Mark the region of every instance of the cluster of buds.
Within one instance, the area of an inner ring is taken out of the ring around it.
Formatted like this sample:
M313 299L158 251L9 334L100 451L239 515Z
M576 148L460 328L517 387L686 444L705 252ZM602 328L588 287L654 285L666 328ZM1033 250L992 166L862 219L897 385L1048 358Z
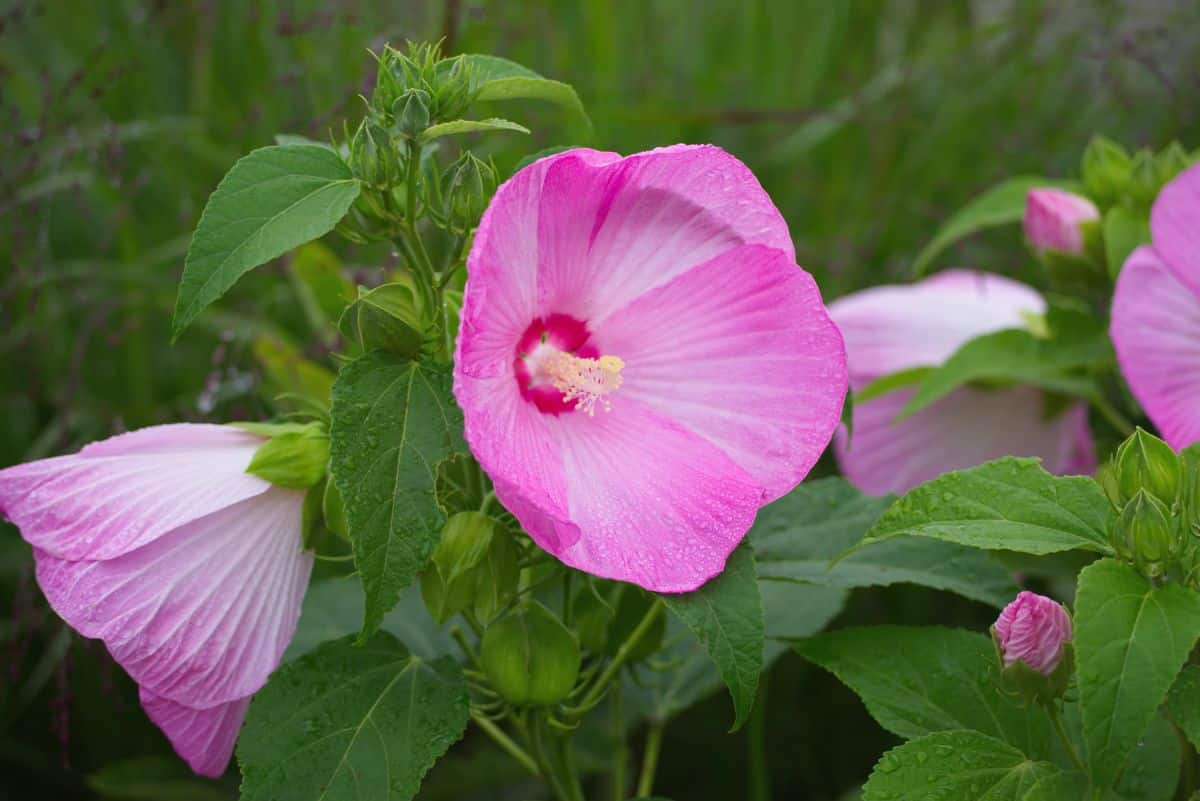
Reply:
M1066 693L1074 666L1072 645L1073 628L1069 612L1053 599L1024 590L1002 611L991 631L1002 665L1002 680L1007 689L1030 702L1048 704Z
M421 580L421 591L426 607L438 622L443 622L455 613L468 612L485 624L491 621L509 605L516 596L520 574L519 551L513 537L488 516L480 512L466 511L453 515L443 528L440 542Z
M1112 461L1100 469L1097 478L1118 514L1110 532L1110 541L1117 554L1151 579L1161 579L1170 575L1192 584L1200 569L1200 470L1190 454L1179 455L1164 441L1139 429L1119 446Z
M369 101L371 119L394 136L413 140L432 124L460 118L476 97L477 87L470 65L461 57L442 59L438 44L423 44L410 47L406 53L387 46L377 60L379 64L375 88Z

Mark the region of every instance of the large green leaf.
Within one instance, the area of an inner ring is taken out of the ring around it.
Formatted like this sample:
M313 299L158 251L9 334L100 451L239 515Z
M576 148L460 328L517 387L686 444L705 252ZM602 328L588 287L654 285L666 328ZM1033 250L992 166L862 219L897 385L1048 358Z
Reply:
M828 478L803 483L795 490L761 510L750 535L754 547L759 579L766 586L787 582L807 582L833 587L850 588L910 583L951 591L1000 608L1011 600L1017 590L1008 573L985 553L960 545L923 538L900 538L863 547L835 564L832 560L856 544L894 499L865 496L842 478Z
M936 733L903 744L886 753L876 765L864 789L863 801L895 801L911 799L941 799L957 801L1025 801L1034 787L1061 772L1059 768L1051 763L1033 761L1016 748L976 731L960 730Z
M916 413L964 385L974 382L1033 385L1057 393L1086 397L1099 394L1095 380L1083 371L1109 364L1114 359L1109 339L1102 325L1090 314L1073 310L1056 309L1048 316L1049 336L1040 337L1025 329L1009 329L986 334L966 342L939 367L923 377L914 393L905 404L899 415L901 419Z
M894 503L867 533L863 544L903 535L915 535L950 541L973 547L1041 554L1076 549L1112 554L1106 535L1112 508L1097 483L1089 477L1055 477L1040 467L1037 459L1005 457L969 469L948 473L914 488Z
M1200 594L1173 582L1158 587L1124 563L1104 558L1080 572L1075 609L1075 647L1082 719L1091 776L1098 787L1111 784L1153 719L1200 634Z
M554 103L573 112L590 125L584 106L574 88L569 84L547 78L515 62L495 56L480 54L469 54L462 56L474 71L478 88L477 100L498 100L535 99Z
M390 634L379 633L364 646L354 646L351 637L331 642L279 670L253 700L236 749L243 774L242 801L335 801L366 798L375 801L407 801L413 798L427 769L464 733L470 710L466 683L458 664L448 656L430 662L414 656Z
M862 698L869 712L884 728L907 740L946 730L973 729L1004 741L1030 754L1047 758L1051 731L1049 720L1039 706L1028 705L1000 691L998 661L993 643L985 634L935 627L880 626L844 629L821 634L797 646L801 654L837 676Z
M732 697L735 710L735 719L732 729L737 729L748 719L757 691L759 675L763 669L765 634L765 618L755 570L753 554L748 544L742 544L731 554L722 573L699 589L687 594L661 596L669 609L686 624L696 636L714 662Z
M1195 748L1200 749L1200 665L1188 664L1176 679L1168 694L1167 708L1172 720L1187 737Z
M937 256L954 243L983 229L1014 223L1022 220L1028 190L1041 187L1078 188L1074 183L1034 176L1015 176L993 187L973 199L945 222L932 239L917 256L913 269L918 276L924 274Z
M259 148L238 161L209 198L189 247L175 307L173 339L197 317L202 310L222 296L244 273L298 246L328 233L342 219L359 193L360 185L342 159L328 148L303 143Z
M403 588L411 584L428 559L446 517L435 495L437 467L444 460L467 450L462 438L462 416L451 394L451 376L447 368L373 351L343 367L334 385L330 435L332 475L343 498L357 566L366 596L362 640L377 629L385 613L395 605Z

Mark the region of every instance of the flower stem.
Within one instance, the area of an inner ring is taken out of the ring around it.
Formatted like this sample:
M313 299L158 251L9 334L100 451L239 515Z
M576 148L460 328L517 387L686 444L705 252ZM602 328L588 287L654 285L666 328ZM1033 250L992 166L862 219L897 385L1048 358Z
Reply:
M1077 769L1086 774L1087 770L1080 757L1071 739L1065 729L1063 725L1059 711L1056 705L1051 704L1046 707L1048 715L1058 736L1066 748L1069 755L1073 763Z
M749 745L750 801L770 801L771 793L770 775L766 752L766 738L767 680L768 674L763 673L760 679L757 699L748 724Z
M479 728L483 731L503 750L533 775L540 778L542 776L542 772L535 760L497 725L482 714L472 711L471 718Z
M1091 403L1104 418L1123 436L1129 436L1133 434L1135 429L1133 424L1127 419L1105 398L1098 394L1090 399Z
M578 718L599 700L608 684L618 675L619 671L637 646L642 637L650 630L663 609L661 600L656 599L639 623L620 647L615 655L578 705L574 708L572 717Z
M613 801L626 801L626 764L627 760L621 687L619 683L614 688L612 695L612 735L615 746L613 760L612 781Z
M665 721L651 721L647 731L642 764L635 796L640 797L649 797L652 792L665 728Z

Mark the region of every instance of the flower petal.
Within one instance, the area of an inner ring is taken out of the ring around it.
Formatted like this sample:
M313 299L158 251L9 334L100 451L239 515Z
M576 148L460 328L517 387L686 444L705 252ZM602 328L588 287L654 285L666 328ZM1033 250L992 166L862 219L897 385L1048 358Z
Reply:
M1034 387L1015 387L1002 390L959 389L899 423L892 423L914 391L903 389L854 406L852 436L840 430L835 440L837 458L845 476L863 492L876 495L904 492L947 471L967 468L1007 455L1041 457L1048 472L1061 473L1078 470L1089 473L1094 464L1086 464L1087 446L1082 441L1090 441L1086 404L1076 404L1046 421L1044 394Z
M1178 450L1200 439L1200 298L1180 282L1176 273L1168 268L1154 249L1144 246L1134 251L1127 260L1118 278L1113 299L1110 333L1121 369L1133 393L1168 443Z
M654 592L688 592L722 571L725 561L753 522L764 493L763 487L715 446L647 406L626 398L619 406L591 417L578 413L546 419L559 431L571 519L581 533L574 544L564 549L543 541L538 543L572 567L603 577L632 582ZM514 510L523 525L527 520Z
M38 581L54 610L84 636L100 638L133 679L154 694L191 707L206 708L247 696L261 687L277 664L293 633L313 561L311 554L300 551L302 491L274 488L184 525L146 545L116 558L100 561L66 561L35 548Z
M178 424L152 427L91 444L77 454L32 462L0 471L0 512L19 528L23 537L34 547L62 559L110 559L147 545L173 529L244 499L266 492L271 484L244 471L264 439L228 426Z
M139 693L141 703L148 716L164 733L176 751L197 774L216 778L222 776L226 770L250 702L251 695L205 709L197 709L176 703L156 695L142 688Z
M816 283L783 252L754 244L733 249L647 293L597 325L593 340L599 350L624 359L623 383L612 399L613 406L637 400L719 447L766 489L768 502L791 490L808 472L824 450L838 424L847 384L845 353L839 333L826 313Z
M1023 313L1043 313L1046 301L1032 288L995 274L963 270L949 270L912 285L875 287L838 299L829 305L829 314L840 329L845 340L852 387L858 388L879 377L920 366L939 366L965 342L985 333L1024 325Z
M1167 184L1161 191L1152 208L1150 222L1153 246L1170 272L1194 293L1200 297L1200 163L1187 169Z
M757 243L783 250L794 263L794 249L784 220L752 173L741 162L714 146L676 146L637 154L601 166L576 158L560 158L546 173L539 210L538 231L539 274L538 295L542 311L568 314L583 320L603 319L644 293L740 244Z

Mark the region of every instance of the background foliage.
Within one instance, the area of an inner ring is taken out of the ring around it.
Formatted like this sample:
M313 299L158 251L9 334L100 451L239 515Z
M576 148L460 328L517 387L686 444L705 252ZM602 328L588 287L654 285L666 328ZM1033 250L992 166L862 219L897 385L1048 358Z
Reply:
M676 141L716 143L737 154L756 172L789 221L801 263L816 275L827 296L911 275L913 259L939 223L976 193L1010 174L1073 174L1083 146L1096 131L1131 146L1200 141L1200 7L1187 0L1064 2L884 0L832 3L821 0L478 2L148 2L12 2L0 8L0 361L0 465L53 455L122 429L175 420L250 419L270 414L292 343L312 341L306 311L285 263L254 272L170 348L169 322L184 251L205 199L236 157L287 132L323 139L339 118L358 114L375 67L364 51L387 42L444 37L447 52L493 52L575 85L592 115L593 130L549 107L527 109L534 137L494 135L486 140L506 174L523 154L552 145L585 144L626 153ZM0 796L79 798L233 798L236 783L193 784L137 707L134 690L98 644L73 637L46 608L34 584L28 551L8 526L0 542ZM873 723L853 694L828 674L789 652L763 682L768 697L742 732L728 737L729 701L719 693L668 728L658 790L666 797L705 799L787 797L834 800L861 783L876 756L898 740ZM994 612L985 606L902 586L857 590L834 625L892 622L986 626ZM470 738L430 775L422 799L500 799L495 753ZM1014 229L972 238L939 261L1024 276L1032 273ZM347 248L340 255L361 284L377 282L393 256L383 251ZM413 626L420 604L406 597L390 628ZM329 631L312 642L342 633L336 599L325 592ZM320 343L305 355L328 360Z

